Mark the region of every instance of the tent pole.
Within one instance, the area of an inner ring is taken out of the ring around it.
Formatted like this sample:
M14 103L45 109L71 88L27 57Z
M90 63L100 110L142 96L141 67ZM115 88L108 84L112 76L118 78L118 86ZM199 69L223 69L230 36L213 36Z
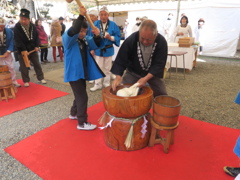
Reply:
M176 26L174 27L177 27L178 23L179 14L180 10L180 4L181 0L178 0L177 14L176 21Z

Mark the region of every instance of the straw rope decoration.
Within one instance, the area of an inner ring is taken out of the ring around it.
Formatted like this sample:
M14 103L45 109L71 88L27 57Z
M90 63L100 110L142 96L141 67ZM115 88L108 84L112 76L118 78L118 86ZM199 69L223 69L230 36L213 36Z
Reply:
M132 145L132 140L134 133L133 134L133 129L134 125L139 119L144 118L144 121L141 127L142 127L141 134L142 132L142 136L141 136L143 139L147 131L147 122L148 122L146 118L146 117L151 114L149 113L148 113L144 115L140 116L133 120L128 119L124 118L121 118L113 116L106 111L100 118L99 120L99 124L103 125L103 120L106 114L108 114L111 118L109 122L104 126L102 127L98 127L102 130L108 127L111 127L112 123L115 119L119 119L129 121L133 122L132 123L130 128L128 134L124 143L126 147L126 148L130 148Z

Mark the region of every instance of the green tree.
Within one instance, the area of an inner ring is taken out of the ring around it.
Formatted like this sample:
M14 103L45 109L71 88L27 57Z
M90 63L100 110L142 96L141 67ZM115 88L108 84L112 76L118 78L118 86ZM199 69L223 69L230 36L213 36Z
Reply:
M52 5L54 4L46 3L42 5L44 6L39 8L39 12L45 17L43 18L47 18L48 20L49 16L48 16L50 8L54 6Z

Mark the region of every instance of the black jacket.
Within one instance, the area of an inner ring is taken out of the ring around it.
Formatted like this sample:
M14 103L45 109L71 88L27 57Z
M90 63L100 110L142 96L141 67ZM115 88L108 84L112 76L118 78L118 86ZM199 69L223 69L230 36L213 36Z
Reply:
M152 60L149 68L145 68L147 67L146 65L143 69L143 63L140 62L137 52L137 44L139 41L139 31L137 31L127 38L121 46L118 52L117 56L111 69L111 71L113 74L122 76L126 68L129 71L139 75L143 77L150 73L155 76L161 78L163 78L165 65L167 60L168 48L167 43L165 39L162 35L158 34L154 43L155 49L153 53L152 54Z
M18 51L18 52L25 51L29 51L34 50L35 47L39 47L40 42L39 38L38 33L34 24L32 23L30 23L30 33L32 36L30 40L29 40L22 27L21 26L20 22L19 22L15 25L14 30L14 37L15 45Z

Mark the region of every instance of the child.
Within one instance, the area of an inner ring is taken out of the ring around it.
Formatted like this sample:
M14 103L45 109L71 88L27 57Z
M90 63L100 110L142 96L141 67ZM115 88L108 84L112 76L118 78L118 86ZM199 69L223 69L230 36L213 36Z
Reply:
M86 10L83 6L79 8L80 14L73 24L71 28L63 34L63 43L65 50L64 57L65 61L64 66L64 82L69 82L73 92L75 98L72 105L69 118L72 119L77 119L78 121L77 130L94 130L97 126L90 123L88 121L87 109L88 97L86 89L86 80L88 81L97 79L101 78L105 76L98 66L94 59L90 53L90 51L98 48L103 46L103 41L99 35L100 33L99 29L96 28L92 30L94 37L86 36L88 26L84 18L86 14Z

